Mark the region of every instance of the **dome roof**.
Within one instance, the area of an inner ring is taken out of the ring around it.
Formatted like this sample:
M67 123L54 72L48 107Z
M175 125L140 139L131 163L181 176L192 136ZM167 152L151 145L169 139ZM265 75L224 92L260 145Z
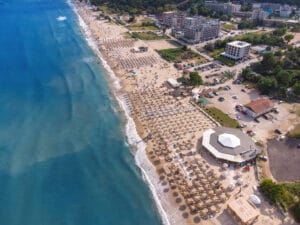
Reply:
M225 133L218 135L218 142L225 147L231 148L235 148L239 146L240 146L241 142L240 144L240 139L236 136L232 134Z

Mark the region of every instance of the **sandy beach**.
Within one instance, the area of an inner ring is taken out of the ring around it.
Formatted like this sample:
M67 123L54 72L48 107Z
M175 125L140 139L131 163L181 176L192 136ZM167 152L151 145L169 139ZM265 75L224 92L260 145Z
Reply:
M224 210L227 206L227 202L238 197L245 197L253 192L253 186L257 185L254 171L246 172L240 168L229 169L227 180L221 179L223 173L221 169L222 163L213 160L210 156L203 153L199 154L200 142L202 135L205 130L219 126L219 124L191 102L188 96L189 90L175 91L166 84L167 79L180 77L181 75L171 64L163 60L154 49L162 49L158 42L157 48L154 41L149 44L140 40L126 38L124 34L129 31L124 27L114 24L104 19L98 18L99 12L95 12L93 8L76 1L72 1L79 16L79 21L91 46L101 59L103 64L113 78L116 95L127 117L126 131L129 144L137 149L135 155L136 163L140 167L151 190L164 224L176 225L193 224L226 224L231 225L236 224L230 215ZM258 222L265 224L292 224L291 221L282 221L282 217L275 210L266 205L269 210L260 209L262 216ZM140 47L148 47L147 52L134 52ZM238 177L245 181L242 186L234 177ZM235 189L229 190L233 182L237 185ZM239 193L243 185L243 194Z

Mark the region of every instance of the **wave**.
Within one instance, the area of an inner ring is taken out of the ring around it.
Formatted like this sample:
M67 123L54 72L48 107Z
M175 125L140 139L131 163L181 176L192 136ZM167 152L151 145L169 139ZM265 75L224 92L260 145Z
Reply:
M88 27L80 15L77 9L71 0L67 0L67 2L76 14L78 18L79 24L82 29L87 42L99 58L103 66L112 80L114 88L115 88L114 93L115 96L126 117L127 121L125 128L126 135L129 145L136 148L135 159L136 164L140 169L142 173L144 179L148 184L157 207L159 213L162 219L163 225L170 225L168 217L159 199L155 186L151 180L151 174L149 173L153 166L148 159L145 151L146 147L146 143L143 141L141 139L137 132L135 124L133 118L130 117L129 112L124 101L121 100L120 96L117 96L116 92L120 90L121 86L119 80L116 76L114 72L108 64L99 50L97 44L95 40L92 36L92 34Z
M63 21L67 20L67 17L63 16L60 16L56 18L58 22L59 21Z
M120 90L121 88L121 86L119 80L111 68L108 64L99 50L97 45L97 41L93 38L92 34L88 27L78 12L77 8L74 5L71 0L67 0L67 2L76 14L78 18L79 24L83 31L83 33L88 44L96 54L99 58L102 65L109 74L112 80L114 87L116 90Z
M136 150L135 157L136 165L141 169L143 176L144 180L148 183L154 199L157 205L158 210L165 225L170 225L167 214L164 210L157 194L155 186L151 180L150 175L151 177L150 171L153 167L151 163L148 159L145 151L146 147L146 144L141 138L138 134L136 128L133 118L129 116L129 112L126 106L126 102L122 101L118 96L117 99L120 105L124 112L127 119L127 123L125 129L129 145L136 147L137 151Z

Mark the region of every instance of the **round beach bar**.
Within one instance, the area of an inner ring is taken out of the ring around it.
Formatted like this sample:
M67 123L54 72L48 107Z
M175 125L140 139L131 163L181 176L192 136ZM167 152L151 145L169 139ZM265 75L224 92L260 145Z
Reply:
M244 133L239 129L230 128L222 127L216 127L218 128L210 129L206 130L203 134L202 141L202 146L214 157L219 160L234 163L242 164L252 160L257 156L257 154L261 153L261 149L257 146L251 137Z

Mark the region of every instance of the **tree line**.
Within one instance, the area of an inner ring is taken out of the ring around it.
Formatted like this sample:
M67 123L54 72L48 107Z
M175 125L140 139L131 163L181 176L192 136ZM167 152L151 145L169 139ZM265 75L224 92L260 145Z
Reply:
M156 14L165 11L171 10L175 9L177 4L183 1L181 0L90 0L91 4L98 6L106 5L107 6L112 10L116 12L127 12L133 14L139 14L145 11Z
M258 63L254 64L249 68L244 69L241 74L243 79L251 82L255 84L257 88L261 93L271 95L275 97L284 98L292 98L300 96L300 48L289 47L283 52L280 50L274 53L270 52L265 54L262 61Z

